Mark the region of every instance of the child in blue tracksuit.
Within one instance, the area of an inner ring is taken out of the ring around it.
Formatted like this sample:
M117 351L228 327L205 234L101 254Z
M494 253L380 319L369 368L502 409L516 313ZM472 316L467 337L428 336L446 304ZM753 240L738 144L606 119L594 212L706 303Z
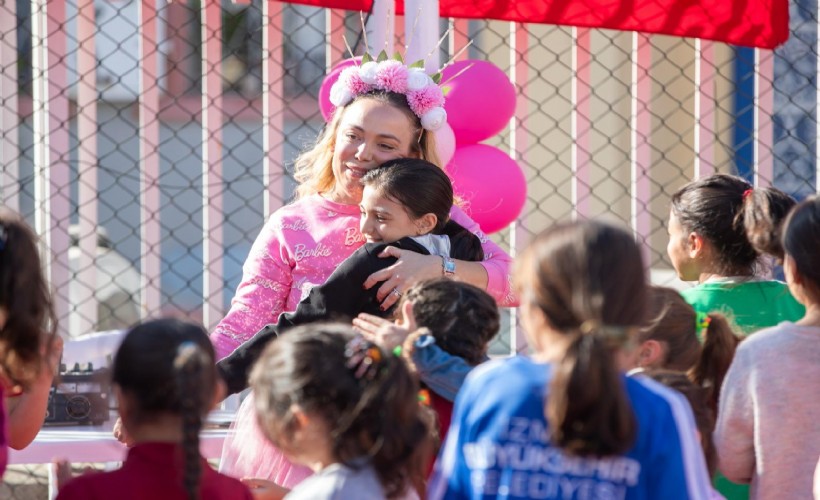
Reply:
M682 499L708 498L710 480L696 436L692 412L683 396L649 379L625 377L620 368L628 366L636 332L643 323L647 292L640 251L629 232L607 224L587 221L557 225L539 236L517 262L516 278L521 304L521 320L535 355L485 363L471 372L457 397L451 426L428 488L428 498L503 499L545 498Z

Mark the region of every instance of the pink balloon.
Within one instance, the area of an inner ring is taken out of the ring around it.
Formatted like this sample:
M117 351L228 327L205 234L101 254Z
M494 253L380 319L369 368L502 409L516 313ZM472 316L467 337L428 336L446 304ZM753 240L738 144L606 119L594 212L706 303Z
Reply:
M447 171L453 182L455 192L463 199L465 212L488 234L496 232L504 228L516 219L523 209L527 195L527 188L525 176L515 160L499 149L485 144L472 144L458 147L453 158L447 166Z
M447 165L454 155L456 148L455 134L449 124L445 122L444 125L434 132L436 149L442 165Z
M442 71L442 81L450 89L446 96L445 108L449 123L453 130L458 144L470 144L480 142L501 132L509 123L515 112L516 98L515 88L505 73L496 66L488 62L479 60L458 61Z
M337 81L340 74L343 69L354 64L360 64L361 58L359 57L344 60L336 64L328 73L325 77L320 87L318 97L319 107L325 121L329 121L335 109L333 105L330 101L330 91L333 84Z

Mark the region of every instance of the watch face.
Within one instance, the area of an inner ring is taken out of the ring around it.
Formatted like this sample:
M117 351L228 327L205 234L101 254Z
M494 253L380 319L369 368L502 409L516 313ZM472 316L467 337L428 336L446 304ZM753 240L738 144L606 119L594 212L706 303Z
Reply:
M455 272L455 262L451 259L444 259L443 264L445 274L454 274Z

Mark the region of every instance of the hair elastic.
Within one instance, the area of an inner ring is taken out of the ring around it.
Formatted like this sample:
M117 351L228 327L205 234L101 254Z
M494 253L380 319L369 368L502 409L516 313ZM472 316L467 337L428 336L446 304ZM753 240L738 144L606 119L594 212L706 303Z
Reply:
M357 336L347 343L344 354L347 359L346 365L353 373L356 378L360 380L365 377L368 380L373 380L377 374L379 370L378 366L382 359L382 353L378 346L366 340L362 336Z
M703 312L697 311L696 314L696 334L699 340L703 343L703 332L708 329L711 323L712 319L708 314Z
M586 320L580 325L579 330L583 336L596 336L603 340L611 347L619 348L631 344L634 340L635 336L639 329L635 327L627 326L604 325L595 320Z
M753 194L753 188L752 188L745 190L742 195L742 199L745 200L751 195Z

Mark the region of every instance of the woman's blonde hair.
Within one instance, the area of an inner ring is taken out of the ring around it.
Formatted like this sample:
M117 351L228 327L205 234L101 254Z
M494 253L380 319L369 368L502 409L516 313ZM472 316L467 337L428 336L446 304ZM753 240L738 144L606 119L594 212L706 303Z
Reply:
M348 105L336 109L332 117L318 137L313 147L299 155L295 161L294 170L294 177L299 184L296 190L298 200L314 194L331 191L336 183L332 168L332 161L338 129L344 112L351 104L363 99L373 99L392 106L404 113L413 125L413 136L419 139L411 143L411 155L428 161L440 167L442 166L437 153L434 134L422 128L420 120L409 108L405 94L381 91L375 91L359 96Z

